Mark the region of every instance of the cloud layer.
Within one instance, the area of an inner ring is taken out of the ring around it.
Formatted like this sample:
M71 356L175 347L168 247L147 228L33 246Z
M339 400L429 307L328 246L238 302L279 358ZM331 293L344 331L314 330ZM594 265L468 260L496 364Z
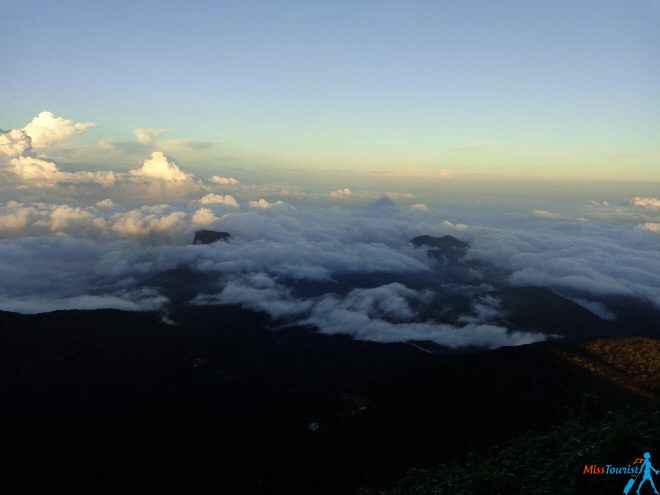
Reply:
M431 202L420 203L411 193L366 191L344 187L330 191L308 191L290 186L245 183L227 175L213 175L207 180L196 177L172 156L152 147L161 146L162 129L135 129L136 146L145 153L143 159L116 170L81 170L60 166L46 152L79 136L93 126L43 112L23 128L0 133L0 309L29 312L69 308L113 307L130 310L152 310L166 307L168 299L142 283L152 276L182 265L215 277L216 289L197 296L196 304L238 304L270 314L279 325L310 324L327 333L346 333L358 338L383 342L429 340L451 347L518 345L545 339L535 328L508 330L492 284L548 287L606 318L617 317L607 308L607 296L642 298L660 307L660 255L656 247L660 233L660 200L646 196L592 201L579 211L557 213L540 208L518 215L438 210ZM410 238L421 235L451 234L471 243L465 264L459 265L409 245ZM191 241L198 227L231 232L230 242L192 246ZM439 171L437 177L450 178L449 171Z

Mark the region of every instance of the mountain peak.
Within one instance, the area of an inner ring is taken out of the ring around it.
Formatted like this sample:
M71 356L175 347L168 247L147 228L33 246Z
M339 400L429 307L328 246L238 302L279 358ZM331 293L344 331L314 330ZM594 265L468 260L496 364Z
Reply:
M210 244L219 241L225 241L231 237L230 233L210 230L197 230L194 235L193 244Z
M410 242L416 247L425 246L440 249L466 249L469 247L469 243L460 240L450 235L446 235L439 237L437 237L426 235L414 237Z
M396 208L397 206L395 202L389 197L385 195L380 198L369 205L370 208L378 209L389 208Z

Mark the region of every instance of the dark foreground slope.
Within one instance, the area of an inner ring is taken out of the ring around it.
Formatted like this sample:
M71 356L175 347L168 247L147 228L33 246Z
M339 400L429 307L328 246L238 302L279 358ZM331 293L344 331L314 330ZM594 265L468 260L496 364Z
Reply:
M165 325L156 314L113 311L70 311L28 316L0 312L0 391L4 400L0 413L0 441L10 461L3 482L20 482L12 493L53 493L61 487L68 493L122 494L203 493L353 493L359 486L391 487L412 466L426 466L482 450L529 430L546 431L585 410L585 396L600 398L589 406L596 419L607 411L631 405L642 407L654 398L658 384L658 341L647 339L602 340L579 344L542 344L462 355L432 354L412 345L359 342L343 336L326 337L304 327L272 331L265 316L227 306L199 308L185 307L170 315L179 325ZM625 358L617 351L623 347L636 349Z
M656 407L645 411L629 409L609 413L602 418L594 419L590 414L583 414L570 420L563 426L544 433L532 433L515 438L501 446L495 446L480 454L472 454L431 468L411 470L394 488L382 491L369 486L358 491L359 495L421 495L425 494L452 495L458 493L466 495L495 495L499 494L528 495L620 494L632 476L627 474L595 474L587 470L592 466L627 466L646 451L656 452L660 437L660 410ZM654 493L647 482L640 493ZM634 494L642 479L641 475L630 493Z

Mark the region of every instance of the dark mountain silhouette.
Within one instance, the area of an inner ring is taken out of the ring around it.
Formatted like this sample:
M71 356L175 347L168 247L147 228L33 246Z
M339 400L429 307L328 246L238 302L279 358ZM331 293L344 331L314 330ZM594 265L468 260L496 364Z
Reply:
M198 295L204 293L217 292L220 284L219 281L220 276L216 273L208 273L195 270L187 265L183 264L176 268L162 272L142 282L140 285L157 289L163 295L169 299L172 304L180 304L192 300Z
M445 235L440 237L436 237L425 235L424 235L413 238L410 242L416 247L426 247L431 248L429 251L429 256L436 257L439 255L445 256L451 260L457 260L465 255L470 244L468 243L457 239L450 235Z
M514 328L540 331L557 335L571 339L581 339L606 335L613 335L617 333L615 326L610 322L601 318L578 304L543 287L507 287L496 290L492 293L500 302L507 323Z
M565 422L584 407L585 395L601 397L591 408L596 419L608 410L633 405L642 407L657 394L660 371L660 342L641 338L602 339L575 343L547 343L459 355L430 353L422 344L380 344L318 334L314 329L298 327L274 331L265 315L230 306L197 307L179 304L169 313L176 326L164 325L159 314L113 311L59 311L35 316L0 312L0 387L4 401L0 413L0 436L9 459L2 482L19 481L24 493L53 493L64 487L67 493L296 493L335 494L350 493L367 484L384 487L392 485L411 467L428 465L484 449L530 430L542 432Z
M368 205L368 208L373 209L377 209L379 210L389 208L397 208L396 204L389 196L384 196Z
M440 249L467 249L469 245L467 242L459 240L450 235L445 235L440 237L436 237L425 235L424 235L413 238L410 242L416 247L425 246Z
M210 244L219 241L225 241L231 237L230 233L210 230L197 230L194 235L193 244Z

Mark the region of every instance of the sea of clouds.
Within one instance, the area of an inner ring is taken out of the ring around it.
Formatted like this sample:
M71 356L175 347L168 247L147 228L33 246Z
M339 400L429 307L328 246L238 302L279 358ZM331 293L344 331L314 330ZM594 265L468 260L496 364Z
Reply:
M423 204L412 193L364 192L343 188L323 194L286 186L246 184L228 174L197 178L164 152L153 149L162 130L138 129L135 134L138 144L151 147L142 162L121 170L68 170L51 157L58 144L75 138L93 126L42 112L23 128L0 133L0 309L29 313L66 309L108 308L166 311L168 298L142 283L158 273L183 265L217 277L216 289L196 297L194 304L235 304L269 313L276 321L312 325L327 333L345 333L361 339L380 341L430 340L450 347L519 345L548 337L532 329L513 331L502 325L497 302L491 295L493 278L514 286L544 286L573 299L600 315L608 314L601 298L620 295L640 298L660 307L660 200L652 197L634 197L611 201L593 200L572 215L544 210L505 214L485 211L453 212L451 218L432 204ZM458 275L449 262L443 265L409 243L412 236L449 234L471 243L465 264ZM195 231L202 228L230 232L231 240L210 245L191 245ZM458 316L446 317L454 294L468 295L471 302Z

